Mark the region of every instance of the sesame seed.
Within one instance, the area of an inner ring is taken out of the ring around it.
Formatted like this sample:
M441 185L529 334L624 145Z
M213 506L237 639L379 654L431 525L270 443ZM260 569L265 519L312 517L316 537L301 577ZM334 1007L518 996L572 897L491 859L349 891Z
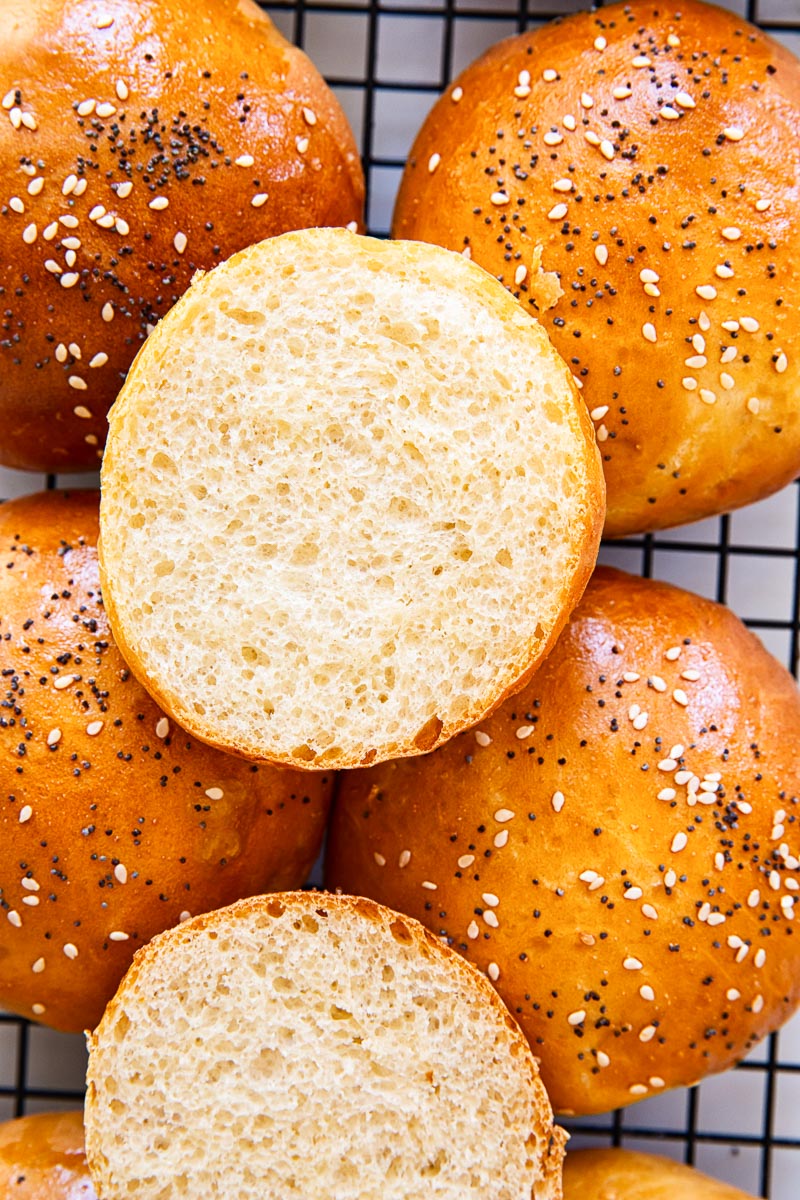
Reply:
M214 801L223 799L224 793L223 788L213 787L205 790L205 795L210 799Z
M521 99L527 98L531 92L530 86L526 85L517 85L514 89L514 95Z
M688 705L689 701L685 692L681 689L675 689L672 693L672 697L675 702L684 707Z
M476 939L479 935L480 931L479 927L473 919L467 929L467 936L472 940Z
M460 869L466 869L472 865L475 860L475 855L471 854L459 856L457 864Z
M721 386L725 390L730 390L734 388L735 382L733 378L729 373L721 372L719 377Z
M500 902L498 897L492 893L482 893L482 899L485 904L491 907L497 907Z
M14 196L9 199L8 205L13 211L19 214L24 213L25 207L23 202L18 196Z
M730 1001L736 1001L741 997L741 993L738 989L734 988L729 988L726 993L726 998Z
M268 193L258 193L251 198L251 205L256 208L262 207L268 199Z
M47 259L44 263L45 269L54 274L61 274L61 268L58 262L52 259Z
M598 442L604 442L608 439L609 433L607 428L603 423L596 429L596 438Z
M674 758L665 758L658 763L658 770L665 772L671 772L675 770L679 764Z
M79 103L77 107L77 116L84 117L91 115L95 111L96 102L94 99L90 98Z
M680 91L674 96L674 101L679 107L687 109L692 109L696 107L696 103L690 95L684 91Z
M609 161L613 160L614 156L614 148L612 143L606 139L601 140L599 148L603 156Z
M547 146L557 146L563 142L563 135L556 131L550 130L544 134L543 140Z
M78 957L78 951L76 947L73 943L66 943L63 947L63 952L65 956L73 960Z
M628 889L624 894L624 898L627 900L636 900L641 899L643 892L641 888L635 886Z
M386 858L381 854L377 852L373 852L373 858L376 864L380 867L384 867L386 864Z
M24 229L22 236L23 241L29 245L36 241L38 231L36 223L31 223Z
M101 309L101 316L104 322L109 323L114 319L115 311L113 306L110 302L106 302Z
M657 799L664 801L672 801L677 795L675 788L666 788L658 792Z
M657 334L654 325L648 321L642 327L642 334L647 341L654 343L657 341Z
M758 994L754 999L751 1006L753 1013L757 1014L760 1013L763 1008L764 1003L764 999L762 995Z
M102 29L109 28L114 22L114 17L109 14L100 14L95 21L95 27L98 29Z
M428 160L428 169L429 173L434 173L441 161L441 156L437 153L433 153Z
M564 203L560 203L552 208L547 215L550 220L559 220L566 216L569 207Z
M455 103L459 103L463 96L463 90L459 85L452 90L451 94L451 100Z
M98 204L91 209L88 215L90 220L96 221L105 215L106 211L105 206Z
M402 869L402 868L406 867L411 860L412 855L410 850L406 849L400 853L398 860L398 867Z
M692 772L688 770L677 771L674 777L676 783L681 786L689 781L693 776Z
M23 897L23 903L31 907L38 906L40 902L38 896L34 895L30 895Z
M556 791L553 795L551 801L553 809L556 813L560 813L564 807L565 797L561 791Z
M726 919L725 915L721 913L710 913L707 918L707 922L709 926L716 926L725 923Z
M638 1036L640 1041L644 1043L649 1042L654 1036L657 1031L657 1027L651 1024L643 1027Z
M487 974L492 981L495 982L499 979L500 971L499 967L495 962L490 962L487 967Z
M744 132L740 127L730 126L723 129L723 134L726 139L737 142L741 140L744 136Z
M684 752L684 747L681 743L677 743L670 749L669 757L676 759L680 759Z
M7 110L11 109L14 105L15 101L15 89L11 88L5 95L2 101L2 107Z
M573 185L572 180L565 178L554 181L552 186L555 191L563 193L573 191Z
M587 143L598 148L602 139L593 131L589 130L584 133L584 137Z
M104 723L102 720L97 720L88 724L86 728L86 732L88 735L93 737L98 735L102 730Z
M766 952L763 948L759 948L754 957L754 963L755 967L760 969L764 964L766 960Z
M115 114L117 110L114 104L110 102L104 102L96 106L96 115L101 118L106 118Z
M116 192L118 198L125 199L130 195L133 189L133 183L130 181L126 181L118 185Z
M155 728L156 736L163 740L168 736L170 729L169 720L163 715L157 722Z
M639 959L632 956L624 958L623 967L627 970L639 970L643 968L643 964Z
M93 414L85 405L78 405L73 408L74 415L81 419L91 419Z
M534 725L522 725L517 728L515 735L518 740L526 740L534 731Z
M39 957L32 965L32 973L42 973L44 970L46 965L44 957Z
M123 885L127 883L128 877L128 872L126 867L122 863L118 863L114 868L114 876L118 883Z
M306 136L298 136L295 140L296 149L299 154L305 154L309 146L309 138Z
M635 717L632 723L634 728L639 731L643 730L647 725L649 718L649 714L646 712L642 712Z
M483 918L486 924L492 928L496 928L500 925L497 916L492 909L488 909L483 914Z
M515 812L505 808L500 808L494 812L494 819L499 823L505 823L511 820L515 817Z
M502 191L497 191L492 194L490 198L493 205L498 206L503 206L510 202L508 194Z
M475 740L478 745L485 748L490 744L492 740L490 736L481 730L477 730L475 733Z
M16 910L8 910L6 914L8 920L14 927L18 928L22 927L22 920L19 914Z
M421 883L422 888L429 890L437 890L438 885L430 881L425 880Z
M174 236L173 243L175 249L177 253L182 254L186 248L188 240L186 236L182 231L178 231Z
M35 196L39 194L42 190L44 185L44 181L43 177L39 176L30 181L27 187L28 194Z
M734 346L730 346L725 349L721 355L720 360L720 364L727 364L735 360L738 354L738 349Z
M622 677L624 681L630 683L637 682L641 677L638 673L629 671L624 673Z
M67 289L72 287L79 282L80 276L78 272L67 272L69 273L62 274L59 281L62 287Z
M591 419L595 421L600 420L608 413L609 409L608 405L603 405L591 410L590 415Z
M610 1057L603 1051L597 1050L596 1061L601 1068L607 1068L610 1064Z
M707 356L700 354L688 357L685 361L685 365L694 370L702 369L707 363Z
M10 111L8 115L11 123L14 129L19 130L22 123L22 114L20 109L15 106Z
M736 241L742 237L741 230L737 227L731 226L721 229L722 237L730 241Z
M54 679L53 685L56 690L62 690L69 686L76 681L76 676L72 674L66 674L68 675L59 676Z
M169 205L169 200L167 196L161 195L155 197L149 202L148 206L151 210L162 211L166 209Z
M697 295L702 299L709 301L715 299L717 295L716 289L711 285L698 285L695 290Z
M625 86L618 86L613 89L613 97L618 100L621 100L630 97L632 94L632 90Z
M108 355L104 352L99 352L93 356L88 365L92 369L96 369L105 365L108 361Z
M701 355L704 353L706 346L705 339L702 334L698 333L693 335L692 340L692 345L696 352Z
M753 333L758 331L760 327L758 321L751 317L744 316L739 319L742 328L749 333Z
M77 218L70 214L63 214L58 219L59 221L64 227L72 229L77 228L79 222Z
M658 915L657 911L653 905L646 903L644 903L641 910L645 917L651 920L658 920Z
M723 870L725 865L725 858L723 853L719 851L715 853L714 860L716 870Z
M178 921L181 923L187 920L191 919L192 913L187 910L183 910L179 915Z
M545 82L552 82L558 79L558 72L551 68L543 70L542 77Z
M629 1087L629 1093L633 1095L640 1096L646 1095L648 1090L647 1085L641 1084L634 1084Z
M783 374L786 370L788 365L788 360L786 354L780 350L774 364L776 372Z
M33 808L29 805L25 805L20 809L19 816L19 823L25 823L30 820L33 814Z
M671 120L676 120L680 118L680 113L674 108L668 105L664 105L659 111L659 115L664 119Z
M564 127L571 131L575 131L577 124L575 117L570 114L565 114L562 120Z
M109 940L114 941L125 941L129 939L129 935L125 932L119 931L112 931L109 935Z
M572 1026L576 1026L584 1022L586 1018L586 1014L585 1010L577 1010L568 1014L567 1019L568 1023Z
M527 275L527 268L521 263L517 268L515 274L514 281L517 286L523 283Z
M579 876L579 879L584 882L591 883L597 878L597 872L593 870L587 869L582 872Z
M581 94L580 100L581 106L585 109L591 109L594 105L594 101L591 95L585 92Z
M716 394L712 391L708 389L703 389L701 388L699 393L702 401L707 404L712 405L716 402Z
M752 397L748 399L746 406L748 410L754 415L758 414L760 410L760 403L759 399L755 397Z
M130 228L127 222L122 217L116 217L115 224L116 231L122 236L126 236L130 233Z
M684 849L688 843L688 835L683 831L679 831L674 837L671 844L671 851L674 853L678 853Z
M509 839L509 830L502 830L495 835L493 842L495 848L501 849L506 845Z
M677 881L677 874L671 869L665 873L664 880L665 886L669 888L673 888Z
M756 211L761 212L768 210L771 206L771 200L767 199L761 199L756 202L755 207Z
M80 376L71 375L67 377L69 386L76 390L87 390L87 384Z

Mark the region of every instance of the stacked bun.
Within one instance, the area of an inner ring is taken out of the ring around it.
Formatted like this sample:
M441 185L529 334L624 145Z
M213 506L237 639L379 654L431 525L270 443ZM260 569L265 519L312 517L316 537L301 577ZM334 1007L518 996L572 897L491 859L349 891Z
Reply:
M623 1149L591 1149L569 1153L564 1165L564 1200L749 1200L748 1196L737 1188L717 1181L687 1166L665 1158Z
M575 1114L603 1112L729 1067L792 1014L800 999L800 944L793 912L800 884L797 812L800 801L800 697L793 679L727 609L671 586L599 568L552 654L529 684L488 719L423 760L393 762L342 778L329 839L327 881L411 914L487 973L530 1040L556 1112Z
M185 290L197 268L208 268L249 243L298 227L361 222L364 183L355 143L341 108L307 57L283 38L253 0L116 0L101 5L84 0L5 0L0 9L0 292L4 314L0 339L0 463L30 469L64 471L97 466L105 439L107 412L134 357L151 329Z
M48 493L12 501L0 507L0 538L4 567L0 576L0 667L4 681L0 721L0 780L4 799L0 812L0 1006L68 1031L95 1025L138 948L155 933L191 915L254 893L302 885L317 853L327 813L332 778L250 764L200 744L169 719L132 676L110 634L99 585L97 559L98 493Z
M499 43L464 71L436 104L414 143L397 200L394 236L431 241L470 255L504 283L527 311L536 313L581 384L600 444L608 488L607 536L674 526L754 501L782 487L800 472L798 257L800 238L800 64L789 51L737 15L693 0L656 7L644 0L573 15Z
M0 1196L8 1200L95 1200L95 1192L89 1175L84 1148L83 1112L67 1111L31 1115L0 1125Z
M483 717L532 673L552 645L594 565L603 515L603 477L591 428L569 372L538 325L481 268L435 246L374 240L330 228L293 233L250 247L196 282L149 338L113 408L103 471L101 565L111 627L133 671L178 723L211 744L255 758L307 768L351 767L430 750Z
M395 1200L434 1195L445 1200L560 1200L564 1133L552 1124L552 1113L530 1049L486 979L418 925L366 900L305 893L251 899L166 932L143 949L91 1038L86 1117L88 1156L99 1197L282 1200L300 1196Z

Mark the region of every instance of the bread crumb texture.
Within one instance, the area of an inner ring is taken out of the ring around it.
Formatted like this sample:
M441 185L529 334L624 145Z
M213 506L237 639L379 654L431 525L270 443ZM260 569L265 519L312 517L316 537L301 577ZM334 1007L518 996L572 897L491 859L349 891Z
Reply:
M99 1197L260 1199L320 1196L336 1200L462 1200L559 1200L563 1131L552 1126L552 1114L532 1057L515 1024L481 976L413 922L367 901L306 893L282 894L237 904L155 939L138 957L90 1042L86 1149Z
M198 281L149 339L113 411L103 475L101 559L112 626L135 671L183 725L218 745L306 767L352 765L428 750L486 713L538 661L581 593L594 559L603 512L602 475L591 429L566 369L540 329L482 269L436 247L373 241L338 229L286 235L249 249Z

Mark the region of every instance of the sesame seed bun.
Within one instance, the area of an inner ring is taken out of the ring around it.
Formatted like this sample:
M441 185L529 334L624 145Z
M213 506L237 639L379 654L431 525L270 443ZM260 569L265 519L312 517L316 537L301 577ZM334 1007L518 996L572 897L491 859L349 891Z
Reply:
M196 268L208 268L248 244L293 228L361 222L364 188L356 144L340 106L304 53L289 44L252 0L4 0L0 8L0 306L0 462L10 466L62 472L96 466L105 440L106 414L135 355L150 330L188 286Z
M360 237L339 228L292 232L248 248L196 281L147 341L113 409L102 475L101 560L110 624L131 668L180 724L210 743L249 757L314 769L351 767L429 750L478 720L524 682L554 642L594 567L604 511L603 476L591 426L567 369L542 330L484 270L438 247Z
M564 1200L750 1200L750 1195L731 1185L715 1180L693 1168L666 1158L623 1149L581 1149L568 1154L564 1164Z
M792 1014L800 998L800 941L793 918L800 871L797 816L800 799L800 699L795 682L728 609L671 586L599 568L553 652L526 688L475 729L416 762L394 762L343 777L334 813L327 865L328 884L371 897L416 917L488 973L541 1059L543 1076L556 1111L573 1114L602 1112L725 1069Z
M305 892L248 899L160 935L140 952L90 1040L86 1115L87 1156L99 1196L166 1200L293 1200L297 1197L467 1200L560 1200L564 1131L557 1127L534 1058L518 1027L484 978L420 925L367 900Z
M395 209L393 235L430 241L469 254L505 284L527 310L537 314L578 379L597 431L608 486L607 536L673 526L753 502L783 486L800 472L800 315L797 304L800 233L800 65L791 53L739 16L692 0L670 7L637 0L575 15L500 43L464 71L436 104L413 145Z
M26 1116L0 1125L0 1197L5 1200L95 1200L95 1192L85 1163L83 1111L64 1111Z
M46 493L14 500L0 507L0 545L5 556L0 582L0 664L3 681L0 715L0 1006L64 1030L80 1031L97 1021L138 947L159 931L185 917L254 893L302 885L318 850L327 813L331 782L326 776L252 766L199 743L168 719L130 673L112 638L100 594L97 560L98 493Z

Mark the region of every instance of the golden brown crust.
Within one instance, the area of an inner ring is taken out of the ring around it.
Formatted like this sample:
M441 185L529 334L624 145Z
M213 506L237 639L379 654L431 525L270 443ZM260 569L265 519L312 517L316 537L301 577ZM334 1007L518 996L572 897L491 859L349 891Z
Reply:
M667 1158L620 1149L586 1149L568 1154L564 1166L564 1200L750 1200L749 1195L730 1185L716 1180L692 1168Z
M84 1148L83 1114L80 1110L54 1113L44 1113L20 1118L0 1125L0 1200L95 1200L95 1192L89 1175Z
M184 923L179 930L167 930L139 949L116 995L110 1001L97 1028L86 1035L90 1054L86 1103L87 1157L101 1196L114 1194L102 1190L111 1177L103 1149L103 1130L108 1118L97 1090L102 1090L102 1068L98 1068L105 1045L113 1045L117 1021L124 1012L127 998L135 996L150 972L169 972L168 962L162 969L159 962L180 939L184 946L210 929L223 934L231 931L236 922L258 914L280 919L287 910L295 917L309 915L320 921L332 913L357 916L377 926L398 943L432 960L445 961L448 969L460 978L464 994L476 996L476 1004L487 1005L496 1013L507 1031L511 1054L529 1078L536 1127L530 1130L531 1152L543 1165L543 1177L531 1200L562 1200L562 1169L567 1133L553 1122L553 1113L539 1075L538 1063L517 1024L487 980L419 922L389 910L366 897L318 892L282 892L267 896L245 898L218 912L208 912Z
M167 718L133 678L111 637L99 590L96 552L98 493L49 493L14 500L0 507L0 540L7 564L0 577L0 664L5 680L0 723L0 756L3 800L0 817L0 1006L63 1029L80 1030L96 1022L138 945L188 912L217 907L243 895L302 884L321 841L332 781L327 776L256 767L195 742Z
M340 106L306 56L289 44L252 0L112 0L101 7L89 0L6 0L0 11L0 62L4 81L0 123L0 280L5 315L0 336L0 462L17 467L63 471L96 466L106 434L105 415L134 356L151 327L187 287L196 269L209 267L243 246L289 229L362 221L363 180L355 142Z
M754 501L788 483L800 470L800 419L795 401L800 375L800 328L794 247L800 242L796 181L800 173L800 66L788 51L738 16L692 0L668 8L640 0L574 16L498 44L465 71L435 106L412 148L395 210L393 234L464 249L509 287L528 311L536 312L583 386L583 396L595 418L609 491L606 533L611 536L679 524ZM540 255L542 270L559 273L562 295L551 308L534 269Z
M328 884L368 895L420 919L489 974L542 1060L543 1077L557 1112L600 1112L725 1069L789 1016L800 999L800 943L792 917L800 870L796 825L800 778L796 749L800 734L800 701L794 681L728 610L671 586L599 568L558 644L530 684L479 727L425 758L343 775L328 846Z

